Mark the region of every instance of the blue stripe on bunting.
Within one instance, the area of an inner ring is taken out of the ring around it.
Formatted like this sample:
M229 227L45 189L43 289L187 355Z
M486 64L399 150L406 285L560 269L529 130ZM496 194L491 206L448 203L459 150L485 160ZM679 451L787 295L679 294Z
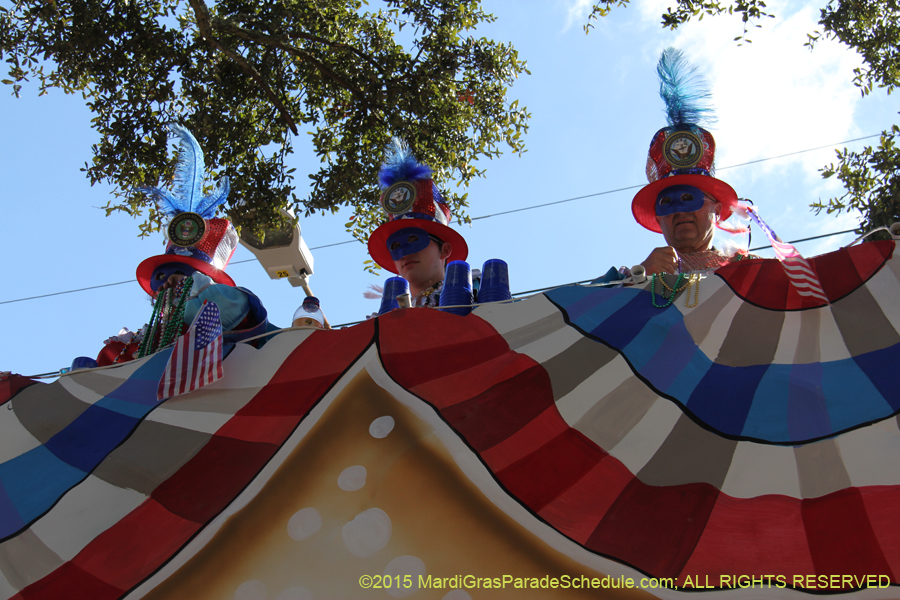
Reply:
M873 383L855 359L851 358L825 364L823 371L822 384L833 430L842 430L863 423L882 419L896 410ZM888 348L879 352L885 357L897 354L896 348ZM888 398L897 398L895 380L894 391ZM893 370L898 363L894 362Z
M32 449L0 465L0 539L14 534L47 511L69 490L80 482L114 449L123 442L141 420L157 405L156 388L172 350L167 350L153 355L113 391L89 407L43 445ZM57 382L49 385L61 385Z
M74 467L86 472L92 471L100 461L128 435L138 422L138 420L104 408L92 405L65 428L46 442L45 447L62 460Z
M871 421L887 418L900 409L900 394L896 394L893 373L900 360L900 345L843 360L826 363L745 366L735 367L717 364L701 351L685 327L682 314L673 305L661 310L652 306L649 292L638 288L592 288L571 286L549 291L544 295L565 310L570 323L622 353L636 374L643 378L659 393L669 397L691 411L696 418L722 434L778 443L796 443L835 434Z
M24 523L7 491L0 480L0 537L5 537L8 533L17 531L23 527Z
M0 479L21 521L26 524L37 518L52 506L66 491L86 477L85 472L71 466L57 457L43 446L38 446L19 456L0 465ZM6 514L0 517L0 521L8 526L16 522L15 515ZM0 531L0 538L13 534L17 529Z

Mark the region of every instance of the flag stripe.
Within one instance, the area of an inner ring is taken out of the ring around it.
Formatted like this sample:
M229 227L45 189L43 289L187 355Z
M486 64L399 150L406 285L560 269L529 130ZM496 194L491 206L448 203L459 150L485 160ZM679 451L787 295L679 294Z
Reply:
M222 330L218 308L214 303L206 302L200 310L186 333L179 337L175 344L171 356L158 386L158 400L187 393L220 379L223 375L222 360Z
M825 302L830 302L821 286L817 274L811 265L797 250L793 245L779 241L773 230L757 215L754 208L750 207L748 212L753 220L765 233L792 286L797 294L804 297L812 297Z

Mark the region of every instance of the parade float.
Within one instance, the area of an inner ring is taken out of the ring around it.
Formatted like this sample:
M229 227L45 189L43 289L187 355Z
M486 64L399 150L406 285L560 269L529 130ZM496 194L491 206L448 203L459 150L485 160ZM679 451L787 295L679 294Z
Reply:
M808 260L781 241L728 184L713 178L714 141L708 131L685 119L681 100L676 116L651 142L647 185L631 204L638 223L659 232L662 199L698 205L684 210L744 211L768 237L779 259L722 257L672 276L616 271L590 285L563 286L519 299L477 304L467 315L426 308L398 308L340 330L308 326L319 307L311 297L297 327L267 332L262 304L223 273L238 236L212 215L227 193L227 181L209 198L202 196L202 153L190 134L176 128L184 147L174 193L153 188L173 217L166 254L142 261L136 279L161 302L158 284L185 265L206 274L191 285L248 297L254 329L218 325L215 367L187 386L169 367L197 358L180 340L133 352L124 341L110 353L109 366L71 370L50 384L12 374L0 380L0 597L21 600L211 599L258 600L573 598L805 598L820 595L886 600L900 595L900 390L900 262L893 259L900 226L891 227L891 239L853 245ZM401 180L386 189L434 190L430 180ZM673 200L665 194L674 181L693 193ZM390 227L405 227L412 196ZM214 244L199 231L217 230Z
M405 597L446 599L627 597L796 598L825 594L865 598L895 598L900 570L900 399L895 372L900 356L900 270L891 240L860 244L807 260L818 276L824 298L801 294L778 259L742 261L706 274L662 306L648 279L625 287L566 286L512 302L482 305L465 317L428 309L402 309L344 329L298 328L275 333L261 349L239 342L225 355L222 379L192 392L159 401L157 388L172 349L109 368L74 371L48 384L13 375L0 382L4 408L0 413L0 593L4 598L43 599L185 598L302 599Z

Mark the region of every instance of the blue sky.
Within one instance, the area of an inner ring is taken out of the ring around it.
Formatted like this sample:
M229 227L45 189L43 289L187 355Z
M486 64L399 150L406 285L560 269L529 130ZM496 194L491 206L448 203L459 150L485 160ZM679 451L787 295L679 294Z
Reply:
M897 102L879 90L864 99L850 83L857 56L836 43L822 44L812 52L802 46L818 15L819 3L772 1L769 5L778 16L750 35L754 43L739 47L731 40L742 31L738 18L705 19L672 32L657 25L667 2L640 0L600 21L588 36L582 29L590 3L572 0L485 1L485 7L499 19L478 33L487 37L513 43L531 70L509 92L533 113L526 154L482 162L488 176L468 187L472 225L459 227L470 248L469 262L476 268L489 258L504 258L510 265L511 290L518 292L596 277L612 266L635 265L664 240L634 223L629 208L635 189L609 193L543 208L483 218L504 211L645 184L644 167L651 135L665 124L654 66L662 49L670 45L683 50L710 82L719 119L712 129L717 142L718 176L757 204L761 214L783 239L792 240L855 227L854 216L814 215L808 204L842 193L837 181L822 181L817 169L833 160L835 144L879 132L896 122ZM139 240L137 221L123 215L103 216L112 189L102 185L92 186L79 170L90 157L90 147L96 140L83 99L53 91L43 98L27 87L21 99L0 95L0 174L4 183L0 197L4 217L0 237L2 255L0 301L0 369L35 375L68 366L76 355L96 356L105 340L125 326L135 330L148 320L152 308L133 276L140 260L163 251L162 234ZM315 266L310 283L332 325L356 321L378 309L378 301L363 298L363 291L387 277L364 273L365 246L355 243L313 250ZM264 301L272 322L286 327L303 298L302 290L268 278L257 262L236 263L253 257L240 247L227 270L238 284L253 290ZM350 240L343 226L350 212L301 219L302 233L310 248ZM833 250L855 237L846 235L798 245L807 257ZM293 164L301 174L317 168L301 134ZM18 302L10 300L123 281L127 284ZM743 166L735 165L821 146L825 149ZM762 235L755 232L752 246L763 245ZM863 141L846 145L860 150Z

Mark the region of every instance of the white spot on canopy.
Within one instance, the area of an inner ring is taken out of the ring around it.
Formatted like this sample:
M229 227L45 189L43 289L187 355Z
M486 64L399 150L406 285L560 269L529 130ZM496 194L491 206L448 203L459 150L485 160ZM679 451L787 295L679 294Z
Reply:
M266 596L266 587L260 580L250 580L238 587L234 595L234 600L265 600Z
M357 465L346 468L338 478L338 486L345 491L356 491L360 489L365 485L367 472L364 466Z
M392 532L392 525L390 517L382 510L377 508L371 508L359 514L342 528L342 536L345 544L350 553L359 558L369 557L384 547L390 540Z
M381 439L386 437L391 432L394 427L395 423L394 419L390 416L383 416L372 421L369 428L369 432L374 438Z
M306 588L301 586L297 586L286 589L277 596L276 600L314 600L312 593Z
M403 555L395 558L389 562L384 571L385 578L391 578L393 585L386 590L389 595L396 598L403 598L411 596L419 590L419 576L425 576L427 572L424 562L417 557L409 555ZM404 576L409 576L410 587L405 587Z
M322 523L322 518L318 510L312 507L307 507L294 514L289 520L287 528L288 535L293 539L299 541L304 539L316 533L321 529Z

